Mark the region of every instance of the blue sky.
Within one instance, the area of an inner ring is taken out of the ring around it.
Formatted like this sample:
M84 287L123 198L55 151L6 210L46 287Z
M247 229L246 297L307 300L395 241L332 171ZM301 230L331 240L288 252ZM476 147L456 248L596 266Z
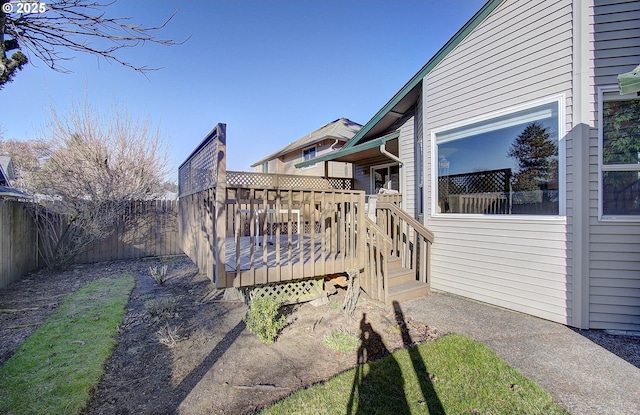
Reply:
M92 56L68 53L76 59L64 64L73 74L58 74L36 59L1 91L0 125L5 138L26 139L40 137L50 102L63 111L74 101L81 101L86 95L93 106L107 108L117 101L136 116L148 118L160 128L170 149L170 160L175 170L217 122L227 123L228 170L248 170L253 162L329 122L342 117L364 124L410 79L483 4L484 0L457 0L257 1L119 1L105 10L108 15L131 17L133 22L148 25L159 24L177 9L179 13L157 37L181 40L190 37L183 45L168 47L150 44L125 51L118 56L137 65L164 68L145 77L116 63L99 60Z

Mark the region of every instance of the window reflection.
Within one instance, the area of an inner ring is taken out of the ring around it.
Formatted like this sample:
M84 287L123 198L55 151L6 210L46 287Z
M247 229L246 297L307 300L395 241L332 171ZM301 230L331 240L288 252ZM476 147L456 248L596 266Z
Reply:
M443 213L559 215L558 162L558 103L544 105L436 134L438 165L438 212Z

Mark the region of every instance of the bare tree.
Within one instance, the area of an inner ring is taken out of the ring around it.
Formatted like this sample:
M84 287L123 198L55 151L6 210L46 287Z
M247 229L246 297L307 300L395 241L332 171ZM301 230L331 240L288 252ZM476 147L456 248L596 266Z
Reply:
M105 11L113 2L103 3L91 0L58 0L49 2L29 3L33 7L42 7L37 10L29 9L29 13L19 13L13 8L22 7L19 2L10 3L9 0L0 0L0 89L16 75L29 61L27 55L32 54L53 69L60 72L70 72L60 63L74 58L64 51L87 53L110 60L142 73L158 69L135 65L118 57L117 52L122 49L132 48L147 43L166 45L173 45L184 43L155 37L155 33L165 27L175 13L159 26L146 27L131 23L131 19L126 17L108 17Z
M49 157L51 153L51 142L43 140L34 139L30 140L19 140L13 139L3 140L0 136L0 155L5 155L11 158L15 175L15 179L12 185L17 188L28 192L32 174L41 168L41 163Z
M39 246L42 256L49 267L63 267L92 243L106 237L113 231L114 225L123 215L132 201L148 200L156 198L164 192L163 186L168 174L167 151L159 130L153 127L149 120L142 121L134 118L116 105L109 111L99 112L86 103L74 106L68 114L59 114L53 107L46 132L49 136L52 148L49 158L32 174L29 186L39 203L34 204L34 213L41 236Z

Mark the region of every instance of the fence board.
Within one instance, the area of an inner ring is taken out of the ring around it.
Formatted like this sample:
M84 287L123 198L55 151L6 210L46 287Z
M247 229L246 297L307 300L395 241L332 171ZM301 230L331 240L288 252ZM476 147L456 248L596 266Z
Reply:
M0 231L2 236L0 239L0 287L6 286L10 283L20 279L24 274L37 268L36 247L36 237L33 222L23 202L16 201L12 200L0 199Z

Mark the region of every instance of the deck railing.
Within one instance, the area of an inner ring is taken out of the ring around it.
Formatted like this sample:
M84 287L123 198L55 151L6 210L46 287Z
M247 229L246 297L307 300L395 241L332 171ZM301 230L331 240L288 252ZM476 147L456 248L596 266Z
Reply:
M416 280L424 283L430 285L431 274L430 273L430 265L431 245L434 239L433 234L420 223L405 212L392 203L378 203L376 211L377 215L377 222L380 227L391 240L391 246L390 251L392 256L400 257L404 268L413 270Z
M344 272L350 269L359 269L363 263L364 239L357 231L357 224L364 219L364 192L360 191L329 189L265 189L227 186L226 191L225 224L231 245L228 246L226 280L218 282L218 287L233 287L257 285Z

